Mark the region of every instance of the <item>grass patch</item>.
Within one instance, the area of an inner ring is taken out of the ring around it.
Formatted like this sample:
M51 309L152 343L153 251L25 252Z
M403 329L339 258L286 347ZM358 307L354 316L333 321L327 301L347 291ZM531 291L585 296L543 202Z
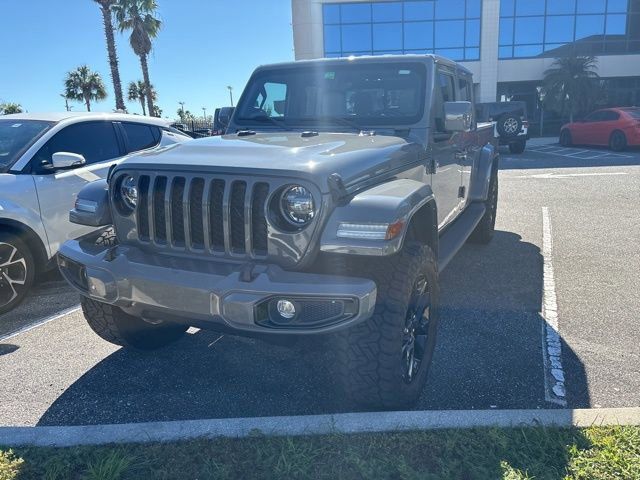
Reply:
M593 427L585 429L564 429L542 428L448 430L398 433L301 437L265 437L259 435L243 439L200 440L176 443L66 448L34 448L0 449L0 480L63 479L113 480L124 479L281 479L401 479L412 480L459 479L497 479L512 480L575 479L579 480L640 479L640 427Z

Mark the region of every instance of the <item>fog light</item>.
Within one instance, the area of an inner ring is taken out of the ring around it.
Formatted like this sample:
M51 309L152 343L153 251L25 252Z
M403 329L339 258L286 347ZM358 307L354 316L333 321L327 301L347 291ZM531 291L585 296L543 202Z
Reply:
M277 310L280 315L284 318L289 319L293 318L296 314L295 305L291 301L287 300L278 300L277 305Z

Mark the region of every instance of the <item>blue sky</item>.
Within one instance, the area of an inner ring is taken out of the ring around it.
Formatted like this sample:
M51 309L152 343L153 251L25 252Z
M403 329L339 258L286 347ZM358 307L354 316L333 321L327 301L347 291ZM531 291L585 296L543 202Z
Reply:
M158 103L165 116L175 117L181 100L194 115L202 115L202 107L207 107L207 115L212 114L215 107L229 105L228 85L234 86L234 103L240 94L254 68L261 64L293 60L293 48L290 0L157 0L163 27L155 43L149 62L151 80L159 94ZM62 92L65 73L85 63L103 76L109 95L107 99L92 106L93 111L111 111L115 106L100 11L94 0L0 0L0 100L20 103L29 112L64 110L64 100L58 95ZM142 78L138 58L132 52L126 35L117 34L116 39L125 98L127 83ZM127 104L130 113L141 113L140 104L131 102ZM83 111L83 105L74 101L74 111Z

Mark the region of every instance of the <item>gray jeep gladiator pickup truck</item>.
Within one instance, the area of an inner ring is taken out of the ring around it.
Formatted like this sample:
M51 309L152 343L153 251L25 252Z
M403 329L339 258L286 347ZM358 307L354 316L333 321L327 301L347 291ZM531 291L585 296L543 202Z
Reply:
M498 157L492 127L476 125L471 72L451 61L431 54L305 61L260 67L253 73L223 136L191 141L133 157L116 166L105 181L88 185L79 195L70 220L80 224L105 227L98 233L64 243L58 258L62 274L82 295L82 307L89 325L102 339L126 347L146 350L162 347L183 335L189 326L286 343L292 340L320 341L334 352L337 374L349 400L371 408L405 408L415 403L424 386L435 346L440 272L468 239L485 244L492 238L496 214Z

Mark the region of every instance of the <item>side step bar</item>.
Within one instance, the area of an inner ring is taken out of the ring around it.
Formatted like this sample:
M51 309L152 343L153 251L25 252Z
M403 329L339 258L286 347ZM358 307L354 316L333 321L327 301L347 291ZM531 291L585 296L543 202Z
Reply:
M465 210L451 225L449 225L441 235L439 241L439 247L438 264L439 272L442 272L461 247L463 246L484 215L486 209L484 203L471 203Z

